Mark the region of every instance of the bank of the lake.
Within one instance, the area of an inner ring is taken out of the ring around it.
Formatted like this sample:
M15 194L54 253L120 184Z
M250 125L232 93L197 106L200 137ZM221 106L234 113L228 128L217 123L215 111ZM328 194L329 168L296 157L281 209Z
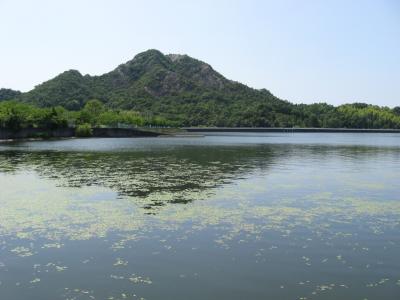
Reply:
M216 132L241 132L245 133L258 132L289 132L296 133L294 132L305 133L367 133L400 133L400 129L370 129L348 128L301 128L293 127L295 128L281 127L184 127L183 130L190 132L205 132L209 133Z
M172 128L115 128L93 127L88 137L100 138L104 137L113 138L142 137L173 136L192 136L201 133L211 134L214 133L230 133L234 132L243 133L269 133L347 133L400 133L400 129L368 129L346 128L294 128L272 127L194 127ZM66 128L49 129L43 128L24 128L19 130L15 130L0 128L0 140L42 139L57 138L68 138L77 136L76 128L68 127Z
M37 139L62 138L68 138L77 136L76 128L70 127L64 128L49 129L45 128L26 128L15 130L0 128L0 140L9 140L32 139L30 138ZM140 137L154 137L164 135L162 131L154 129L132 128L96 128L91 128L91 131L88 137L107 137L111 138Z

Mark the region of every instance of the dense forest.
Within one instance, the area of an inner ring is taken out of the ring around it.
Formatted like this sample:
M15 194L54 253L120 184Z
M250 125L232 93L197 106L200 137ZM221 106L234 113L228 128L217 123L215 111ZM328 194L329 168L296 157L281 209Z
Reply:
M390 108L358 103L342 105L337 107L323 103L309 105L292 103L279 99L265 89L257 90L227 79L213 69L210 65L185 55L165 55L156 50L149 50L135 56L132 60L101 76L82 75L76 70L67 71L50 80L43 83L26 93L0 88L0 126L13 128L34 126L66 126L75 124L112 125L120 123L141 126L151 125L164 126L206 126L259 127L321 127L344 128L400 128L400 107Z

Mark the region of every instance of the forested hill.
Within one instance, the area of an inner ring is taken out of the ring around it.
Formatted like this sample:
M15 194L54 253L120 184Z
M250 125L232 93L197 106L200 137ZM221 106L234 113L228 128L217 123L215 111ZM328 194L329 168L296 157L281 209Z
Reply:
M119 66L111 72L98 76L82 75L79 71L69 70L25 93L0 88L0 101L13 99L42 107L52 107L61 106L69 110L81 110L90 99L98 99L108 108L114 110L133 110L145 116L152 115L160 116L178 125L231 126L334 127L376 128L400 128L400 108L391 109L362 104L354 104L335 107L327 104L297 105L279 99L265 89L257 90L227 79L216 71L209 65L186 55L164 54L156 50L149 50L137 55L131 60Z
M21 92L10 89L2 88L0 90L0 101L5 100L13 99L17 97L21 94Z

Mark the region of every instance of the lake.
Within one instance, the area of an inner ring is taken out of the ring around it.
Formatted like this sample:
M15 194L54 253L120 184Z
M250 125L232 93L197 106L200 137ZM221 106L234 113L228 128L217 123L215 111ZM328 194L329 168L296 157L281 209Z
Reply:
M400 134L338 133L278 133L238 134L233 133L190 137L103 139L78 139L0 143L0 298L9 300L22 299L230 299L386 299L400 300Z

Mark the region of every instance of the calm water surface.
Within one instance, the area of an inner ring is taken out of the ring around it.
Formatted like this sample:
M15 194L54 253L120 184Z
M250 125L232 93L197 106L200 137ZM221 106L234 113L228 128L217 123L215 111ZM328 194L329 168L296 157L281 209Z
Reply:
M27 142L0 144L0 299L14 300L18 299L231 299L400 299L400 134L324 134L312 133L274 134L223 134L189 138L103 139L85 139Z

